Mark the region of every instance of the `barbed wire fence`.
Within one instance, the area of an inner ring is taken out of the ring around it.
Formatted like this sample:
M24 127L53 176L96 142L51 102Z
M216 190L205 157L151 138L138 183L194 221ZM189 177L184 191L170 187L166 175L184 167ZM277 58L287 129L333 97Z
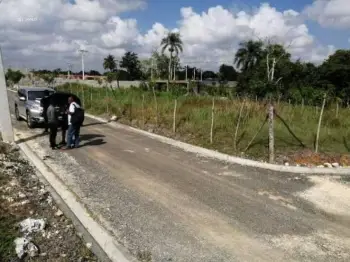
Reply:
M272 104L267 100L264 102L259 102L252 101L247 98L235 98L232 100L223 100L219 97L212 97L205 100L204 109L208 117L203 118L203 123L197 123L207 127L208 144L212 145L220 143L221 136L216 138L217 128L227 124L232 126L231 135L227 130L227 136L232 137L232 147L237 154L240 152L246 153L253 147L258 136L260 136L267 123L275 129L276 121L282 125L293 141L297 143L299 148L304 149L309 148L298 134L296 134L290 125L294 108L301 105L296 105L285 103L280 113L276 104ZM181 125L187 126L192 119L186 116L191 115L191 110L200 110L201 105L196 109L192 107L187 108L185 103L193 103L194 96L169 98L166 103L154 90L149 93L137 91L131 91L127 101L116 100L111 97L113 96L109 88L97 88L85 87L81 85L74 85L73 88L66 85L61 87L62 91L72 92L81 97L83 103L88 110L109 117L116 115L118 119L125 119L130 125L135 125L134 121L139 123L138 127L145 129L150 125L153 125L153 132L160 130L167 126L171 135L176 136L181 129ZM264 116L256 119L262 119L259 128L256 123L256 132L252 134L253 129L249 132L252 136L243 148L237 146L239 138L245 132L246 128L250 128L249 119L256 114L260 114L265 110ZM320 130L322 129L322 119L326 101L324 98L322 105L320 106L321 110L317 112L318 118L318 122L314 128L316 135L314 147L315 152L318 153L319 149ZM275 137L269 137L269 163L275 163ZM278 132L284 133L280 126ZM226 119L224 124L222 120L223 115ZM128 93L130 91L125 90L120 92ZM282 112L284 108L289 109ZM153 122L149 119L154 119Z

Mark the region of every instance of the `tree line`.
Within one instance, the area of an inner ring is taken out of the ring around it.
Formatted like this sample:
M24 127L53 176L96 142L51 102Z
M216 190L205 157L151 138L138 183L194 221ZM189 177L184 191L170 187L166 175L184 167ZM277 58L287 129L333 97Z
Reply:
M282 45L272 44L264 45L264 43L259 41L249 41L241 43L235 57L234 62L240 71L238 75L238 84L236 89L237 93L251 95L261 97L272 96L279 99L292 100L296 102L307 102L320 101L325 93L330 97L340 100L347 104L350 93L350 50L338 50L327 58L322 64L318 65L308 62L304 62L300 60L292 61L291 56ZM273 74L273 82L269 78Z
M226 88L225 81L236 81L237 85L229 90L230 94L234 94L262 99L267 97L276 99L291 100L298 103L311 103L321 100L325 93L330 97L347 104L350 94L350 50L338 50L327 58L322 64L317 65L299 60L293 60L290 53L282 45L250 40L240 43L239 48L232 58L233 65L222 64L217 72L207 70L203 71L199 68L182 65L179 56L183 49L183 43L178 33L170 33L160 42L161 52L154 52L149 59L140 59L135 52L126 52L119 62L111 53L103 59L104 74L94 70L85 73L89 75L105 75L108 82L128 80L154 80L159 79L172 81L190 79L220 81L220 86L215 88ZM33 70L33 74L41 76L50 84L57 75L69 73L58 68L52 71L46 70ZM5 78L15 83L20 80L23 74L9 69ZM74 73L70 74L81 74L82 72Z

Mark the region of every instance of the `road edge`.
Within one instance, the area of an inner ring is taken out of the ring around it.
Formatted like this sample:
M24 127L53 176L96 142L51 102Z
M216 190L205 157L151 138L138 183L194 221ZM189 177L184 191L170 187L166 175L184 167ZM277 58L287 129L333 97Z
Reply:
M109 261L116 262L130 262L135 261L131 254L127 254L127 251L117 243L113 236L101 225L90 216L89 212L77 198L57 176L52 169L43 162L36 153L34 153L26 143L22 142L17 144L27 159L34 165L38 172L39 178L41 181L43 179L49 186L49 188L55 201L58 206L63 206L62 210L65 215L70 218L75 226L78 225L78 229L85 231L88 238L96 243L92 244L97 244L100 250L96 249L94 250L101 261L106 261L107 257ZM18 136L15 136L16 140L20 140Z
M199 155L203 157L214 159L230 163L247 167L259 168L262 169L287 173L308 174L341 175L350 175L350 168L345 168L341 167L337 168L323 168L315 167L311 168L307 167L287 166L280 165L260 162L248 159L241 158L222 153L216 151L193 145L160 135L119 123L113 122L103 118L85 113L86 117L90 118L99 122L107 124L113 128L126 130L143 135L161 142L181 149L187 152L193 153Z

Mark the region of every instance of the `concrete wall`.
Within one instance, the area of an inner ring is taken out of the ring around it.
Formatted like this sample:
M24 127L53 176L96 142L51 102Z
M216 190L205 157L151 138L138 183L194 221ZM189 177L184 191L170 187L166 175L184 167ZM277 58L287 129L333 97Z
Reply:
M80 80L68 79L64 79L56 78L55 83L55 85L60 85L66 83L80 83L96 87L101 87L101 85L95 80ZM140 85L141 81L119 81L119 86L122 88L128 88L132 86L138 87ZM117 81L113 81L111 84L112 84L112 87L118 88Z
M79 83L84 84L98 88L104 85L99 85L97 81L95 80L82 80L74 79L56 78L54 84L54 86L61 85L65 83ZM45 87L48 85L41 79L37 81L34 81L34 83L28 78L24 78L20 81L19 85L24 86L31 86L33 85L39 87ZM119 86L122 88L128 88L132 86L139 87L139 85L143 82L141 81L119 81ZM216 86L220 85L220 83L216 81L207 80L203 80L202 84L210 86ZM225 84L230 87L235 87L238 83L234 81L229 81L225 83ZM112 87L116 88L118 87L117 82L118 81L113 81L112 83Z
M54 84L54 86L61 85L65 83L79 83L89 85L97 88L102 86L95 80L82 80L70 79L56 78ZM44 80L34 81L34 83L27 78L23 78L19 83L20 86L31 86L33 85L39 87L43 87L47 86L47 82L46 84ZM138 87L140 85L141 81L119 81L119 86L122 88L128 88L132 86ZM118 81L112 81L112 86L116 88L118 87L117 82Z

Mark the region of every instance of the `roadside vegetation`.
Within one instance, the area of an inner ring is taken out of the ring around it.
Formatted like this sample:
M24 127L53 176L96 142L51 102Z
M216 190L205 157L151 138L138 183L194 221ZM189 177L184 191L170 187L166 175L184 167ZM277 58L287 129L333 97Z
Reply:
M263 124L266 119L267 112L266 101L256 101L246 98L215 96L215 91L211 91L214 95L205 95L199 96L187 95L187 88L179 86L172 86L170 92L154 91L151 87L123 89L97 88L75 84L65 84L57 89L75 93L84 101L84 106L89 113L109 117L115 115L119 122L182 140L190 143L233 155L242 156L266 161L268 149L268 126ZM277 115L275 123L275 145L278 162L291 161L303 164L305 159L315 163L333 161L339 161L343 165L348 165L348 159L350 132L349 108L338 108L336 102L329 99L323 115L319 144L321 154L313 154L321 105L315 106L288 103L280 101L275 106ZM213 98L214 100L214 114L212 144L211 138ZM176 110L174 114L175 101L176 99ZM175 114L175 131L174 128L174 116ZM309 157L315 157L314 161Z

